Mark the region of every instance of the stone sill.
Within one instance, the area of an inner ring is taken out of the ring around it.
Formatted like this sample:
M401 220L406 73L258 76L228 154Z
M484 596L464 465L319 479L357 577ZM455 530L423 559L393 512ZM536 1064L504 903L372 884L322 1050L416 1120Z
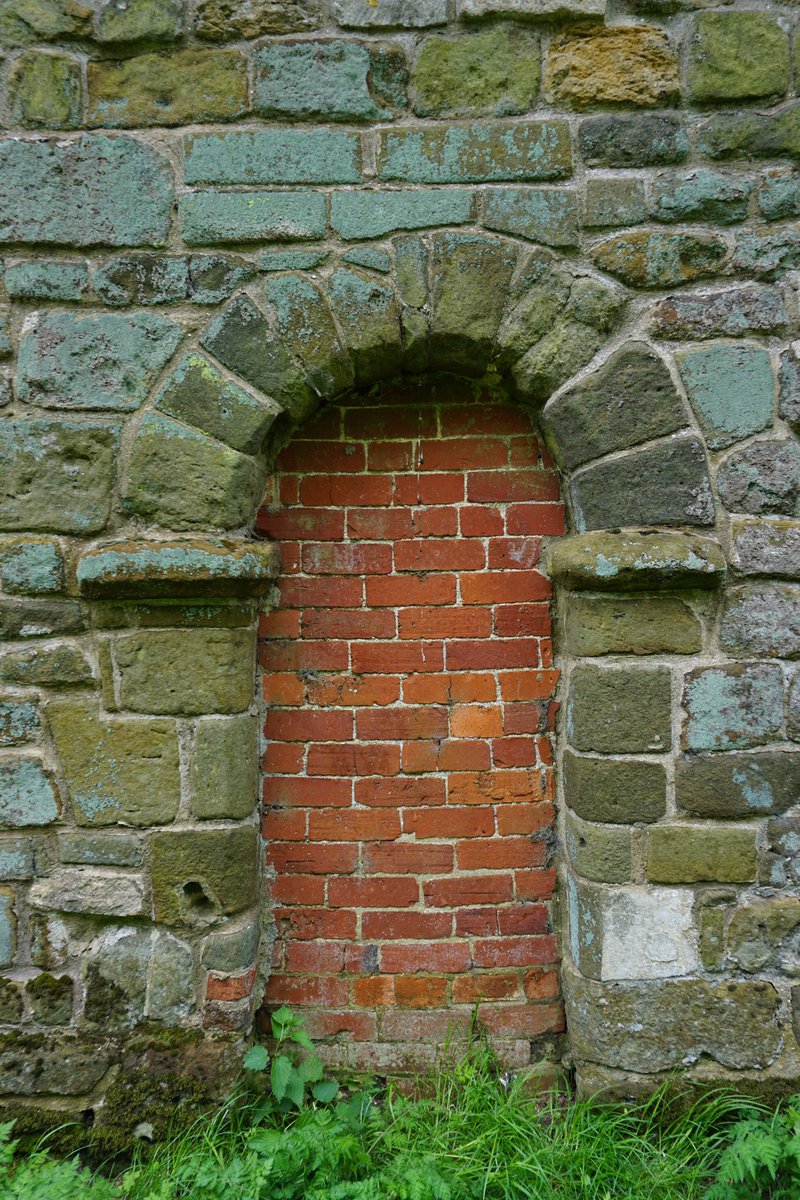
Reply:
M77 577L80 594L89 599L133 599L167 597L215 598L258 596L279 573L279 548L272 542L249 541L243 538L187 537L160 541L152 539L130 539L105 543L86 551L78 560Z
M663 587L688 589L697 588L709 589L720 586L728 568L723 551L714 539L672 531L630 529L626 530L605 530L573 536L558 543L550 551L548 566L551 579L569 590L611 591L659 589Z

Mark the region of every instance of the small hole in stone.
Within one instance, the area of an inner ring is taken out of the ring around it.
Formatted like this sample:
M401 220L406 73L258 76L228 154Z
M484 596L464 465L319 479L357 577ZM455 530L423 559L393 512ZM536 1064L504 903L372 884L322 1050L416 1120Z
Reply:
M83 1112L83 1122L86 1128L92 1128L95 1122L95 1114L94 1109L90 1108Z
M183 888L183 894L188 907L191 913L199 917L212 917L215 911L214 905L206 894L201 884L195 881L188 881Z

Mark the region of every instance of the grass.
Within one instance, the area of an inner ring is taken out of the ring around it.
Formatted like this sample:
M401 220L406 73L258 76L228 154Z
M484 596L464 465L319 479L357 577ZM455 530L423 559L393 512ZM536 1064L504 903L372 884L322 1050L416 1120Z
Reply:
M135 1165L111 1192L103 1180L93 1187L75 1177L74 1190L56 1193L72 1200L106 1200L110 1196L134 1200L703 1200L736 1119L759 1118L764 1110L755 1102L719 1093L703 1099L683 1113L672 1113L665 1090L635 1107L584 1102L565 1104L562 1096L530 1096L521 1081L509 1081L499 1073L490 1052L479 1042L459 1057L451 1054L429 1081L427 1098L409 1101L391 1089L379 1099L365 1092L329 1105L308 1105L293 1118L282 1117L269 1099L241 1095L228 1101L211 1120L201 1122ZM0 1195L27 1200L56 1194L47 1190L7 1192L0 1157Z

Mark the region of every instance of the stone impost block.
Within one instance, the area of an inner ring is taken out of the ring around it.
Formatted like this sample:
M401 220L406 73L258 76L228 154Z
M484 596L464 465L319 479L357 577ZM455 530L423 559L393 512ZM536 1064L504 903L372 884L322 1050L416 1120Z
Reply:
M577 527L582 532L592 529L641 525L711 525L714 520L714 505L705 453L701 442L692 436L664 442L654 447L634 452L623 458L611 460L586 468L572 478L571 488Z
M532 189L487 188L484 193L484 223L487 228L524 237L550 246L568 246L577 244L579 215L577 192L566 188Z
M0 578L4 592L23 594L37 594L63 591L65 577L63 548L58 540L41 537L22 537L12 539L4 545L0 545Z
M602 104L619 104L629 106L667 105L677 96L680 86L677 58L665 33L655 27L621 26L571 34L555 40L550 47L546 65L547 86L557 102L580 108Z
M700 102L750 100L785 94L789 83L789 36L775 18L766 13L746 12L700 13L696 18L689 48L687 81L692 98Z
M681 352L675 357L690 401L711 449L722 448L762 430L772 423L775 405L776 382L768 351L759 347L744 344L716 343L699 349Z
M710 588L720 585L725 575L726 560L719 544L712 539L675 532L626 530L621 532L599 531L575 536L558 542L548 553L548 572L554 580L570 590L645 590L663 587Z
M753 817L783 813L794 805L800 792L800 754L783 751L754 753L690 755L678 760L675 773L676 798L679 809L698 817L729 819L740 817Z
M8 91L15 123L27 126L47 128L74 128L80 123L82 99L81 68L78 60L69 56L30 50L22 53L12 64L8 77Z
M254 100L256 111L263 116L340 121L357 120L373 120L390 115L375 104L369 89L370 58L366 47L359 43L340 40L336 42L315 42L277 43L259 48L254 52Z
M60 802L52 779L45 771L40 760L34 757L2 756L0 760L0 825L15 828L49 825L58 818L60 811Z
M85 135L73 142L27 141L11 138L0 141L0 241L84 246L91 245L163 245L167 235L174 190L172 172L164 158L135 138Z
M207 537L160 540L145 539L108 542L87 551L78 562L77 576L80 593L91 598L177 597L182 596L223 598L230 595L247 596L261 593L277 575L279 568L279 550L273 543Z
M74 832L64 831L58 837L58 853L61 863L100 866L140 867L144 859L145 844L141 836L131 833L101 830Z
M679 599L665 596L631 597L595 597L571 596L566 604L565 645L570 654L588 656L597 656L609 654L627 654L646 655L658 653L691 654L702 649L702 626L689 605Z
M67 301L76 301L88 298L90 293L89 266L84 262L67 262L59 260L26 260L9 264L6 268L4 282L9 297L17 299Z
M249 708L254 696L255 639L253 631L248 629L212 629L180 630L140 630L117 638L115 655L120 675L120 698L123 706L137 712L160 714L196 715L210 713L234 713Z
M192 124L196 122L232 120L245 114L249 108L246 58L237 51L188 49L167 54L144 54L129 59L91 62L88 66L89 123L114 128L130 128Z
M36 740L41 728L37 704L29 699L24 699L16 695L0 693L0 746L13 746Z
M179 217L182 238L188 245L206 245L271 241L292 241L324 238L326 226L326 202L323 194L308 192L229 192L210 190L185 194L179 198Z
M180 798L180 784L177 729L174 720L141 720L101 714L93 701L60 699L49 702L47 716L78 825L107 825L119 823L137 826L168 823L175 818Z
M572 165L568 126L563 120L548 120L505 124L486 122L463 126L409 128L381 133L378 162L380 179L418 183L458 183L504 181L548 181L561 179L571 175Z
M646 230L639 230L617 235L605 241L591 251L591 257L598 266L632 287L641 288L671 286L718 274L728 253L726 241L713 234L676 233Z
M580 123L578 139L581 156L586 166L615 168L632 167L641 168L674 164L684 161L689 155L689 141L680 118L671 114L642 114L638 115L604 115L585 119Z
M154 834L150 845L155 919L169 925L208 926L221 918L244 910L256 902L258 893L258 840L256 827L239 825L204 830L166 831Z
M184 138L185 179L188 184L241 184L358 183L361 179L360 139L357 134L340 130L320 129L265 129L239 130L222 133L187 134Z
M146 397L151 384L176 349L183 335L181 327L167 318L153 314L81 316L66 312L36 314L25 324L19 350L16 388L19 398L39 407L66 409L101 409L128 411L138 408Z
M423 43L412 73L413 108L419 115L441 117L486 116L502 116L528 112L534 107L540 76L540 49L538 36L512 26L492 26L470 37L431 37Z
M793 517L800 516L800 444L794 440L771 440L756 442L733 452L719 470L718 479L720 498L727 509L732 512L775 515Z
M203 434L166 417L151 413L146 415L134 439L124 500L127 511L165 529L228 529L243 526L252 517L262 494L264 471L254 460Z
M179 0L128 0L123 5L117 0L101 0L96 6L94 33L96 40L102 44L114 45L119 43L145 41L172 41L179 37L183 28L184 8Z
M793 579L800 579L800 522L787 520L769 522L744 520L733 523L733 562L740 573L747 575L763 575Z
M724 651L747 656L794 658L800 657L800 586L789 584L764 584L746 584L729 590L726 596L720 631L720 643Z
M202 431L243 453L256 455L261 449L268 431L282 409L268 398L258 399L228 379L203 355L189 354L178 363L156 397L155 405L157 409Z
M783 297L778 290L754 285L738 287L723 291L681 294L667 297L654 305L651 318L651 327L655 337L675 339L703 339L711 337L735 337L751 333L767 333L778 332L784 328L788 319Z
M622 669L586 664L576 666L571 673L566 714L567 734L572 745L578 750L605 753L663 753L672 745L671 710L671 673L667 667Z
M695 883L702 882L741 883L752 882L756 875L756 831L753 826L693 825L655 825L648 833L647 864L647 879L657 883Z
M595 881L618 884L627 882L631 876L633 831L629 828L583 821L574 814L568 812L566 818L565 842L567 854L575 872L584 878Z
M780 954L781 945L800 923L800 904L796 896L762 899L754 898L733 913L727 931L727 951L732 961L740 970L750 973L761 971L777 953L790 974L796 974L796 958L791 949L787 948L788 953Z
M276 35L307 32L318 28L322 19L318 0L198 0L195 12L195 32L198 37L210 41L226 41L257 38L266 35Z
M330 306L323 291L306 276L291 274L269 278L264 285L264 295L268 303L274 341L291 347L294 358L302 367L307 386L319 397L331 397L344 391L353 383L354 369L333 318Z
M190 769L191 802L193 815L200 819L238 819L250 816L256 806L258 789L258 722L254 715L247 714L230 718L204 719L198 721Z
M666 223L689 221L713 222L725 225L745 220L747 216L748 199L755 185L743 174L727 174L704 168L699 168L689 172L667 173L657 177L653 183L651 214L656 220Z
M733 663L725 666L697 668L686 675L684 690L684 704L687 714L684 738L687 750L719 750L745 748L765 743L777 737L783 725L784 688L781 667L757 663Z
M345 240L378 238L398 230L408 230L443 225L461 225L471 220L474 202L473 193L466 189L430 190L407 190L397 191L345 191L333 193L331 200L331 227Z
M122 875L119 871L85 867L65 867L57 870L48 877L34 881L29 893L29 901L32 906L48 912L59 912L105 916L128 917L142 916L145 912L145 887L142 877L134 874Z
M611 355L597 370L550 400L543 413L543 427L560 463L570 469L590 460L676 431L687 424L687 414L664 361L645 344L630 343Z
M618 824L648 823L657 820L664 814L666 806L666 777L664 769L660 764L646 761L615 760L589 756L579 756L567 750L563 756L564 792L567 804L578 816L586 820Z
M47 645L34 645L21 650L10 650L0 654L0 681L21 686L62 687L90 685L93 681L92 668L83 651L77 646L66 643Z
M0 503L0 530L50 530L84 535L99 530L106 524L110 510L118 432L116 426L70 421L34 421L23 419L3 421L0 433L0 468L4 480Z

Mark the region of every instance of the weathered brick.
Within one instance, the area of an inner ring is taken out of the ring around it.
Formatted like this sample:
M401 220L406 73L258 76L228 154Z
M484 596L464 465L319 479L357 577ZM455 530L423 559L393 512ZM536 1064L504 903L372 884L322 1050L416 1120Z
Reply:
M409 128L381 133L378 158L379 176L382 180L399 180L416 183L454 183L514 180L555 180L569 176L572 170L568 128L564 121L547 121L505 124L479 123L467 126Z
M768 350L746 344L716 343L706 347L677 353L676 359L690 401L711 449L722 448L762 430L772 423L775 404L775 378Z
M188 134L183 138L186 183L227 184L357 183L361 180L359 136L349 132L325 129L260 129L212 133Z
M203 245L272 240L285 241L316 239L324 236L326 224L326 203L323 194L304 192L229 192L210 190L186 194L179 198L179 218L182 238L190 245Z
M766 13L746 12L700 13L695 19L693 32L689 44L687 79L691 96L695 101L711 102L758 99L785 94L789 83L789 37L776 19Z

